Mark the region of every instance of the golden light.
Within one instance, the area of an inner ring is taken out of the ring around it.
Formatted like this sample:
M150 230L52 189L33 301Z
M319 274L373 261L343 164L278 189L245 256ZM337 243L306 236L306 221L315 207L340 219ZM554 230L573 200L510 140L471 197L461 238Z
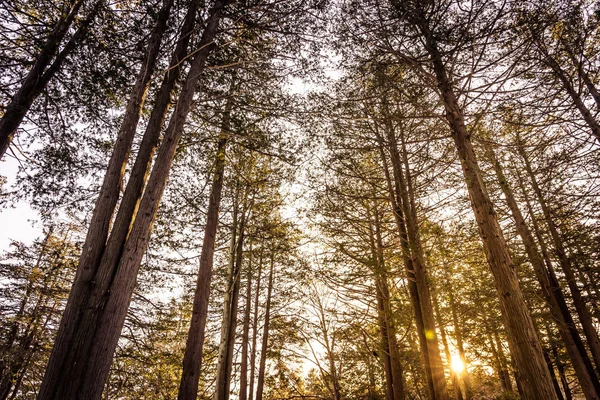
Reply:
M455 373L460 374L464 371L465 366L463 361L462 360L459 355L454 354L453 356L452 354L451 364L451 368Z

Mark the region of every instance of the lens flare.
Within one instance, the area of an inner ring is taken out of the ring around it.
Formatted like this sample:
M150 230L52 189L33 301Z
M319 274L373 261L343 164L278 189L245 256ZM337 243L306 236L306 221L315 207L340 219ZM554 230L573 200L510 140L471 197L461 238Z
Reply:
M465 367L464 363L460 357L460 356L454 354L453 356L452 354L451 364L451 368L455 373L459 374L463 372Z

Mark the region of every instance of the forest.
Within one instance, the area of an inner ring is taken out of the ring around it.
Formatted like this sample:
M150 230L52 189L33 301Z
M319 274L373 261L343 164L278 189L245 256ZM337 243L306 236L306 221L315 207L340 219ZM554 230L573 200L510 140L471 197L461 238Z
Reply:
M600 400L600 0L0 0L0 400L136 400L140 399L215 400Z

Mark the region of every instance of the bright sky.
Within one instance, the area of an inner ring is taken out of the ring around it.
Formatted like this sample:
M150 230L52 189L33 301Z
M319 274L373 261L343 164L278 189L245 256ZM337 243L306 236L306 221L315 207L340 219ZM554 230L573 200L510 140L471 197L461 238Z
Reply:
M41 227L39 223L39 215L36 211L32 210L26 202L19 202L12 208L0 208L0 254L4 253L9 247L11 240L21 241L29 244L41 234ZM4 160L0 162L0 175L7 177L7 184L1 188L2 192L17 190L13 187L18 167L18 162L9 151L6 155Z

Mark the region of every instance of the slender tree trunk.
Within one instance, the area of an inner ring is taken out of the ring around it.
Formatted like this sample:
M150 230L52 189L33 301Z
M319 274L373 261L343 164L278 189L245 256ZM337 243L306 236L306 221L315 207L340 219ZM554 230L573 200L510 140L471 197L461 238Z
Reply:
M267 296L265 310L265 319L263 329L262 342L258 378L257 383L256 400L262 400L263 396L265 374L266 370L266 356L268 347L268 343L270 319L271 298L273 286L274 266L274 253L271 253L270 268L268 283Z
M226 157L226 148L229 136L231 104L232 100L228 100L221 122L221 133L217 146L212 184L207 212L207 220L205 228L195 292L192 313L183 362L183 370L178 393L178 400L196 400L203 353L203 346L207 316L213 265L216 236L218 228L219 212L222 194Z
M559 374L561 383L566 400L572 400L572 395L567 378L566 377L564 366L561 361L559 357L556 345L552 344L552 350L555 360Z
M588 400L600 400L600 385L581 339L564 298L562 290L553 270L548 271L545 266L542 257L539 253L533 236L522 214L516 201L512 190L504 174L503 169L492 148L488 146L487 154L494 167L498 181L505 197L526 251L544 295L554 321L558 327L561 338L566 348L583 391ZM550 356L546 355L547 362Z
M508 367L508 364L499 335L496 329L494 329L492 339L490 339L492 350L496 355L498 362L499 369L498 371L503 389L507 392L513 392L512 384Z
M544 360L540 342L525 302L511 258L492 203L487 192L473 147L465 124L463 115L433 34L429 29L428 23L421 14L418 24L426 43L426 48L432 63L441 97L446 111L446 118L449 124L461 164L487 259L493 274L512 355L519 372L519 377L523 380L524 396L526 400L541 399L553 400L557 398L551 381L550 374Z
M560 387L554 370L554 366L550 357L547 350L545 349L542 351L544 352L544 356L550 372L553 385L556 392L559 400L564 400L564 398L560 389Z
M458 317L457 304L454 294L453 286L451 284L448 288L448 297L451 310L452 319L454 330L454 334L457 344L457 348L460 358L464 365L464 370L462 374L463 381L465 388L465 399L470 400L473 396L470 375L468 369L469 364L466 358L466 355L464 347L463 333L462 326ZM448 268L444 268L444 273L448 282L450 282L450 276Z
M92 317L79 327L75 339L75 343L82 343L84 350L71 359L75 362L67 364L71 370L78 369L70 374L76 379L62 381L62 385L40 393L39 399L60 399L69 400L80 396L92 400L100 398L130 302L141 260L148 244L153 222L167 181L170 168L179 140L183 132L183 127L191 106L200 75L203 70L215 36L223 8L227 5L227 0L218 0L211 9L205 30L200 41L200 49L195 55L187 78L165 134L136 217L133 224L117 269L112 279L108 276L109 288L99 298L101 302L91 304Z
M440 334L444 348L445 355L448 363L450 363L452 359L446 334L444 326L442 322L439 306L439 303L435 292L434 291L432 297L436 318L439 324L439 328ZM463 400L463 396L461 388L460 378L458 374L451 369L450 370L450 377L454 387L455 395L456 400Z
M394 400L394 384L391 357L391 351L389 339L388 325L389 317L386 313L386 306L385 302L389 299L384 295L384 273L380 261L379 251L376 246L375 235L375 231L372 224L369 220L369 241L371 250L372 266L375 278L375 285L377 305L378 324L381 337L381 343L380 347L381 357L383 364L386 383L386 396L388 400Z
M216 389L214 399L217 400L228 400L230 393L230 387L235 335L237 324L237 319L240 285L240 279L243 256L243 249L245 234L245 225L248 212L247 198L245 198L241 218L238 227L239 235L235 241L235 228L232 237L232 249L228 283L226 287L224 304L223 317L221 332L221 342L219 350L219 357L217 369Z
M530 163L529 158L524 149L520 139L517 148L524 162L526 170L529 176L532 187L540 205L554 245L555 250L564 273L570 290L574 305L579 317L596 369L600 368L600 340L597 332L593 324L592 318L584 300L578 285L573 266L564 246L563 242L546 201L546 200L540 188ZM600 386L597 386L597 396L600 396Z
M46 40L23 82L7 106L3 115L0 119L0 159L2 159L10 144L14 134L22 122L36 98L40 95L50 80L61 67L63 62L74 49L82 37L86 35L89 27L99 10L102 0L97 1L87 16L82 20L78 29L70 40L65 45L62 51L58 52L59 48L70 28L85 0L67 0L61 8L60 15L49 36Z
M404 265L409 293L413 310L415 315L415 322L426 378L430 400L440 400L435 398L434 378L433 380L428 353L428 341L425 334L425 330L420 302L421 302L416 282L415 273L411 256L403 211L401 206L402 200L398 192L400 192L397 181L392 182L387 164L387 160L383 148L383 141L378 134L380 144L379 148L391 204L400 240Z
M396 400L403 400L405 397L403 372L400 360L396 335L396 331L393 319L390 301L390 295L387 280L387 268L385 262L383 251L383 242L381 232L381 224L379 218L379 211L376 202L375 204L374 216L377 267L379 273L380 283L380 288L383 301L384 321L386 326L386 330L388 347L386 350L390 358L390 365L393 387L393 398Z
M259 311L259 302L262 277L263 255L263 248L261 248L259 259L259 262L257 274L255 295L254 302L252 329L252 337L250 361L250 375L248 400L253 400L254 396L254 389L256 365L257 346Z
M578 110L590 129L592 133L600 143L600 125L587 107L579 94L571 82L569 78L558 62L555 59L539 46L544 57L543 62L554 72L555 76L559 79L568 95L570 96L575 106Z
M248 380L248 350L249 342L250 320L251 309L252 283L252 244L250 243L248 258L248 267L246 287L246 300L244 310L242 337L241 362L240 369L240 389L239 400L247 400Z

